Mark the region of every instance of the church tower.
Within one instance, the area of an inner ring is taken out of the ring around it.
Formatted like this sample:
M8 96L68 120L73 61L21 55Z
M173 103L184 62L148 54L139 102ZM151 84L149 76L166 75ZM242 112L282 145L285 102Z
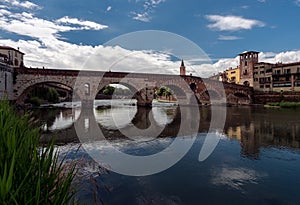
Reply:
M185 76L186 74L186 70L183 59L181 62L180 71L180 76Z
M242 84L248 86L253 86L253 79L254 65L258 63L258 56L259 52L253 51L250 51L239 54L240 58L240 63L239 67L240 71L240 84Z

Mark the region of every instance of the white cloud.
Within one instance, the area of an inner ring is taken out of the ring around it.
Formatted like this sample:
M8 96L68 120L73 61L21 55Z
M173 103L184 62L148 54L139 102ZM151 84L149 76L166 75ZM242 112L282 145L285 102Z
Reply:
M106 10L107 11L111 11L112 7L113 6L108 6Z
M1 9L0 14L0 18L2 14L2 18L0 20L0 29L6 30L6 31L38 39L42 42L47 45L51 44L59 38L59 33L64 32L76 30L99 30L107 28L107 26L96 23L95 22L79 20L75 18L64 17L55 21L51 21L38 18L33 15L35 14L25 12L19 13L12 13L9 11Z
M226 40L224 41L237 40L242 38L235 36L231 36L219 35L218 40Z
M295 0L295 4L299 6L300 6L300 0Z
M151 18L147 12L143 13L134 13L135 17L134 15L133 19L136 20L144 22L150 22Z
M263 27L266 25L262 22L257 20L250 19L246 19L240 16L230 16L212 15L206 15L205 18L214 23L208 25L208 28L223 31L235 31L247 29L246 30L252 29L254 26Z
M258 0L258 2L264 3L268 0Z
M103 29L108 28L108 26L97 23L90 21L78 20L80 19L75 18L71 18L67 16L61 18L55 21L58 23L67 24L67 25L70 24L82 26L78 29L81 30L99 30Z
M0 17L3 16L11 14L11 12L4 9L0 9Z
M135 20L141 21L144 22L150 22L152 18L151 19L151 14L154 13L154 9L159 5L162 3L163 3L167 0L146 0L143 6L143 11L139 12L130 12L135 16L131 17Z
M300 62L300 50L296 50L298 51L288 51L279 53L267 52L265 53L263 52L259 54L259 61L261 62L276 63L280 62L285 63Z
M29 1L25 1L13 0L0 0L3 2L12 6L21 8L30 9L41 9L41 7L36 4L33 3Z

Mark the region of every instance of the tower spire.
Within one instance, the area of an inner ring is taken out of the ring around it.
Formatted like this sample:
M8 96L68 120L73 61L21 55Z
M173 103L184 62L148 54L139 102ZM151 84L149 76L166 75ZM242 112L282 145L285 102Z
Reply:
M186 71L183 59L181 62L180 70L180 74L181 76L185 76L186 75Z

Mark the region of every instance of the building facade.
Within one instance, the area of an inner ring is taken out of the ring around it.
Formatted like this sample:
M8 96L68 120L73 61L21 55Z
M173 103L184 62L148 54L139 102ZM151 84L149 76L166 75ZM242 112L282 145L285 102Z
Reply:
M296 92L300 92L300 62L288 63L284 64L280 63L273 64L264 62L259 62L258 56L259 52L253 51L250 51L239 54L240 61L238 67L234 69L230 68L223 72L219 73L220 81L239 84L253 87L255 91L270 92L285 92L289 91Z
M260 62L256 64L255 63L253 75L254 80L253 84L253 88L256 90L267 92L268 91L273 91L272 76L272 70L273 64L262 62Z
M4 63L6 63L12 66L13 67L23 67L24 65L24 53L20 51L17 49L7 46L0 46L0 61Z
M249 51L241 54L239 54L240 59L240 63L239 67L240 71L240 84L247 86L253 86L253 77L254 67L258 62L258 56L259 52L253 51Z
M300 91L300 62L296 62L296 63L283 64L281 63L275 64L272 69L273 91L281 92L284 91Z
M6 63L0 62L0 100L7 98L8 99L12 99L13 97L13 68L9 65Z
M229 68L229 69L225 71L226 79L227 82L231 83L240 84L240 71L239 67L235 68Z

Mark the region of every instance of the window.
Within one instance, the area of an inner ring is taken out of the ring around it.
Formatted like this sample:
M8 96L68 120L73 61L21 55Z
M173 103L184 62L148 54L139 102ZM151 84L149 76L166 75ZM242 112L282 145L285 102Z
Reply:
M275 74L281 74L281 70L275 70Z
M243 73L243 75L247 75L247 71L246 69Z
M266 73L271 73L272 71L272 69L268 69L267 68Z
M260 74L264 74L264 71L260 71Z
M84 86L85 91L85 95L90 95L90 84L89 83L85 83Z
M286 74L290 74L291 73L291 69L289 67L288 69L284 69L284 73Z
M300 73L300 67L297 67L297 73Z
M257 82L258 80L258 78L254 78L254 81Z
M245 61L244 65L247 66L247 61Z
M270 88L270 85L265 85L266 88Z
M264 85L260 85L260 88L264 88Z
M231 74L235 74L236 72L237 71L232 71Z

